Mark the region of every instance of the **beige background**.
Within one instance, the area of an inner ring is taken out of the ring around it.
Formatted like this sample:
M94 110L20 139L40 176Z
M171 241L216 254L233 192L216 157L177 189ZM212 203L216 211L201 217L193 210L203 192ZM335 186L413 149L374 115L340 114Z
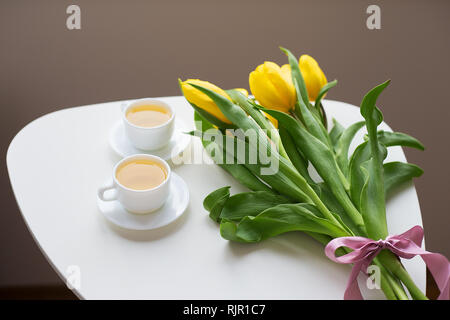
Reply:
M260 0L196 1L105 1L35 1L1 0L0 5L0 142L4 160L10 140L27 123L46 113L68 107L122 99L152 96L178 95L177 78L195 77L208 80L225 88L248 87L248 73L266 59L285 64L285 58L278 48L279 44L289 48L297 55L308 52L319 61L329 80L338 79L339 85L329 94L329 98L358 104L367 90L388 78L392 78L392 84L383 95L379 104L387 121L394 130L410 133L421 140L428 149L424 152L406 149L408 160L423 167L426 172L416 183L422 210L428 249L450 255L449 226L450 218L448 206L450 169L448 164L450 155L448 126L450 114L448 101L450 65L450 45L448 39L450 23L450 1L364 1L360 0L348 1L264 1ZM39 251L23 222L11 191L4 162L2 161L0 235L0 287L62 284ZM73 3L80 5L82 12L82 31L66 30L66 7ZM381 5L382 29L374 31L366 29L366 7L374 3Z

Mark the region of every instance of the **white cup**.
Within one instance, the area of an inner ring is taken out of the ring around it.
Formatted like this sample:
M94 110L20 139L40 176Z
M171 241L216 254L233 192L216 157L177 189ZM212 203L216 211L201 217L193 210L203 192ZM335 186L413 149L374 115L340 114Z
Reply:
M118 200L124 208L133 213L140 214L149 213L158 209L163 206L169 195L171 172L170 166L162 159L156 156L144 154L137 154L125 158L120 161L114 166L112 182L98 189L98 197L103 201L113 201ZM166 179L159 185L153 188L144 190L136 190L125 187L118 181L116 175L118 167L123 163L141 159L147 159L159 163L166 169L167 175ZM106 197L104 193L108 190L113 190L113 193Z
M172 136L174 129L174 123L175 113L171 106L159 100L146 98L137 100L125 106L122 111L122 117L126 134L131 143L137 148L143 150L153 150L161 148L168 144ZM129 122L126 115L129 109L137 106L141 106L144 105L155 105L160 106L170 111L171 117L167 122L161 125L153 127L146 127L138 126Z

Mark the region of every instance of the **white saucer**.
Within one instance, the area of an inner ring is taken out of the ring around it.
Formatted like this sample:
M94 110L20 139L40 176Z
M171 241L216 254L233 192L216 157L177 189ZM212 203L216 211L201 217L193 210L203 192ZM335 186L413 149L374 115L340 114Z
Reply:
M175 125L174 132L170 141L165 147L155 150L141 150L133 146L125 134L125 130L122 121L120 121L110 130L109 143L111 147L119 156L124 157L135 154L148 154L155 155L165 160L169 160L183 152L189 144L192 138L188 134L182 133L188 131L188 130L182 121L175 119Z
M174 221L182 215L187 207L189 202L189 191L187 186L183 179L178 175L172 172L170 191L169 197L163 207L154 212L146 214L134 214L127 211L117 200L111 201L102 201L97 196L97 204L100 211L104 216L108 220L114 224L126 229L133 230L150 230L165 226Z

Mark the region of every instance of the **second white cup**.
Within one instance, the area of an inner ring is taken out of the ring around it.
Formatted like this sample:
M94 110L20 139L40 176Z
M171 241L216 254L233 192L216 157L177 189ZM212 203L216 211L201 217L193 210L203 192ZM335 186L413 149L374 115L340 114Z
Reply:
M137 100L125 106L122 111L122 117L126 135L131 143L137 148L143 150L154 150L159 149L167 145L171 138L174 130L175 117L175 113L171 106L159 100L155 99L146 98ZM168 121L160 125L151 127L146 127L138 126L130 122L127 118L127 114L130 109L133 108L147 105L155 105L163 108L170 112L170 117Z

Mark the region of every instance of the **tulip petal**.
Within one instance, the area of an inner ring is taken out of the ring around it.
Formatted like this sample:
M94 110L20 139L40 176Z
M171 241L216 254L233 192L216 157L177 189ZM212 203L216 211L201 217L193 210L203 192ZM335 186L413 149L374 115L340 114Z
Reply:
M290 100L289 105L290 105L294 106L296 102L297 98L295 88L292 79L291 69L289 64L284 64L281 68L281 73L286 82L287 86L289 87L290 95Z
M268 79L272 83L276 90L279 101L283 103L285 107L290 107L290 99L291 93L287 84L284 77L282 76L281 69L275 62L265 61L263 67L264 65L264 71Z
M320 90L327 82L326 76L325 75L319 66L316 60L310 56L305 54L300 57L299 62L299 66L307 88L309 100L314 101L318 95Z
M292 93L289 93L289 85L287 85L281 72L281 68L273 62L266 62L263 64L258 66L254 71L250 73L249 82L252 93L259 102L259 103L267 108L274 109L285 112L287 112L293 107L290 103ZM283 92L288 96L283 97Z
M262 105L268 108L276 108L280 111L279 103L277 99L276 91L274 87L270 81L268 81L258 67L256 70L250 73L249 80L250 89L252 93L258 102Z
M225 97L231 100L224 90L220 88L209 82L196 79L189 79L181 83L181 87L184 95L187 100L195 105L200 108L206 111L225 123L229 124L231 123L223 114L217 105L213 101L213 100L203 93L189 84L195 84L204 87L224 96Z

